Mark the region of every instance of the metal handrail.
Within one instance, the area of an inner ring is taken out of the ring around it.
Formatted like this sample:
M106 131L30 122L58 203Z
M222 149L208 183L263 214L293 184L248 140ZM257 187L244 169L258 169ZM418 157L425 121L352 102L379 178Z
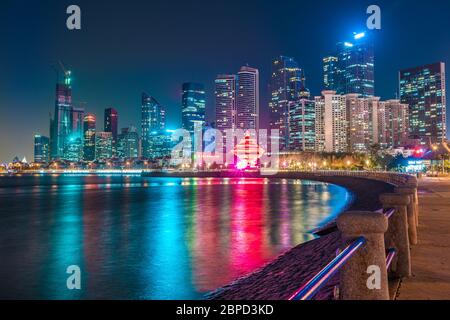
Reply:
M394 248L390 248L387 253L386 260L386 269L388 270L390 267L395 256L397 252L398 251Z
M389 220L395 212L397 210L394 208L389 208L391 209L387 209L384 213L385 217L386 216Z
M374 212L379 213L381 213L385 215L389 220L395 212L396 209L395 208L391 208L387 209L381 208L383 209L380 209Z
M308 300L312 299L322 286L344 265L366 242L366 239L363 237L359 237L353 242L349 245L334 259L315 276L304 285L295 293L288 299L293 301L304 300Z

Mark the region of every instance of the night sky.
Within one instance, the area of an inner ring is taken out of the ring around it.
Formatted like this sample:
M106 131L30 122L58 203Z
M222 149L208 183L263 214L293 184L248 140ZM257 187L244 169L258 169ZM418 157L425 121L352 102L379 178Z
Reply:
M181 83L191 81L204 83L207 90L207 117L211 122L214 117L213 83L216 74L237 72L240 66L247 64L260 70L262 125L267 122L267 87L272 59L281 54L294 57L305 70L307 85L313 95L319 95L322 88L322 57L333 52L338 41L347 40L354 31L365 31L367 5L376 4L381 7L382 30L375 32L375 92L384 99L394 98L398 87L398 73L399 69L440 61L450 63L450 1L436 0L418 1L361 1L281 0L175 1L165 0L89 1L1 0L0 16L0 161L11 161L15 155L33 160L33 133L48 135L49 115L54 109L55 73L51 66L60 59L73 72L73 98L75 103L86 102L86 111L97 114L97 130L103 130L103 109L114 106L119 112L119 127L125 127L133 124L139 128L141 91L145 91L161 102L167 109L167 123L170 128L180 127ZM69 31L66 27L66 7L72 4L80 5L82 13L82 31Z

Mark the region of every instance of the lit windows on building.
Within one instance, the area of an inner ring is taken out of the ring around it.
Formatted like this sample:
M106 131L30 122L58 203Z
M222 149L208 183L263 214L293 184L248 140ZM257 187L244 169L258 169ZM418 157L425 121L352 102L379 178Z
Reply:
M446 99L445 76L445 64L442 62L431 64L403 70L399 71L400 91L400 101L409 106L409 123L410 137L414 139L419 139L422 144L431 144L440 142L446 139Z
M195 123L199 123L202 127L205 120L205 109L206 103L205 90L203 84L195 83L184 83L182 86L182 128L189 131L190 133L194 132Z
M324 79L324 85L326 89L335 91L339 94L349 94L354 93L364 97L374 96L374 50L372 40L370 35L365 33L354 34L352 41L338 42L336 54L323 59Z
M218 75L215 81L215 119L216 129L221 130L222 134L224 134L224 130L229 129L234 129L236 126L236 102L237 80L237 75Z
M159 132L165 130L165 111L161 104L153 97L143 92L142 97L141 117L142 139L142 156L149 159L154 152L154 144L152 141L153 137L152 136L153 132Z
M98 161L104 161L109 159L112 158L113 153L112 144L113 139L112 134L111 132L97 132L95 135L95 159Z
M346 97L342 95L337 95L335 91L323 90L321 96L315 97L315 101L316 121L315 125L316 129L316 142L315 147L317 152L334 152L339 153L348 152L348 124L346 102Z
M95 145L96 141L95 137L96 133L96 118L94 114L86 114L84 118L83 125L84 136L83 137L84 141L83 146L83 159L86 161L95 161Z
M110 132L112 133L113 141L113 154L116 155L117 150L118 128L118 113L116 109L112 108L106 108L104 114L104 131L106 132Z
M135 127L131 126L130 128L123 128L118 136L117 149L117 154L118 158L122 160L127 159L131 159L138 158L139 154L139 136Z
M48 137L37 134L34 137L34 162L42 163L46 163L50 161L50 140Z
M334 56L330 56L323 58L323 78L324 88L327 90L334 90L336 87L338 68L337 64L338 60L338 58Z
M63 159L64 155L65 145L72 132L73 111L72 102L71 75L70 71L64 71L64 75L63 82L58 81L56 85L55 100L55 109L52 121L50 136L51 148L51 159Z
M238 73L238 89L236 109L236 128L245 130L254 129L259 130L259 73L258 69L252 68L247 66L243 66Z
M300 100L289 102L288 106L289 110L288 126L289 128L289 151L308 151L312 152L315 151L316 134L315 126L316 116L314 100L300 99Z

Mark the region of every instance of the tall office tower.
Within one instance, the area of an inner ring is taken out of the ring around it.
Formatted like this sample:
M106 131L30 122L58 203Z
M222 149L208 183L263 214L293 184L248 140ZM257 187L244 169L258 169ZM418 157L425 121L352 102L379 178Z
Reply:
M84 121L84 108L76 108L74 107L72 111L72 121L71 136L74 137L78 137L82 138L84 130L83 131Z
M42 163L46 163L50 161L50 140L48 137L37 134L34 137L34 162Z
M117 156L121 159L131 159L139 157L139 136L135 127L131 126L128 128L122 128L121 132L118 136L117 149Z
M84 118L84 108L74 107L73 106L71 116L71 124L70 133L65 143L64 148L64 154L63 158L66 160L76 162L83 160L83 145L84 135L83 124Z
M215 81L215 119L216 129L220 130L224 136L225 134L225 129L234 129L236 126L236 104L237 82L237 75L218 75Z
M113 140L112 144L113 150L113 156L115 156L117 151L118 126L118 112L113 108L106 108L104 112L104 131L107 132L111 132L112 134Z
M64 71L64 79L62 83L58 82L56 85L56 89L55 108L51 136L51 159L64 158L64 149L72 130L72 101L71 78L71 71Z
M336 83L338 79L337 77L338 71L338 58L334 56L330 56L323 58L323 79L324 89L327 90L333 90L337 87L337 83Z
M431 144L441 142L446 138L446 100L445 77L445 65L442 61L437 63L431 64L403 70L399 71L400 91L400 101L409 105L410 136L415 139L420 139L422 144Z
M315 122L316 134L316 142L315 149L319 152L348 152L348 124L346 102L346 96L342 95L337 95L335 91L323 90L321 96L315 97L315 106L316 118Z
M385 148L395 148L403 146L407 144L409 136L409 108L407 104L403 104L398 100L393 100L384 101L380 103L379 116L379 145Z
M369 34L364 33L354 34L352 41L341 42L337 44L337 52L335 56L324 58L324 84L327 89L336 91L339 94L349 94L353 93L358 94L364 97L374 96L374 51L372 39Z
M251 129L259 130L259 70L247 66L243 66L238 73L238 93L236 101L236 120L237 128L246 130Z
M288 125L289 123L289 151L315 151L315 143L316 139L315 132L315 125L316 113L314 100L311 100L302 98L296 101L288 102L289 118Z
M150 145L149 149L148 158L152 160L162 159L162 158L170 156L173 145L171 139L171 132L164 130L152 132L150 139Z
M272 73L269 88L271 96L269 104L270 120L270 128L279 130L280 141L279 142L280 150L286 150L289 146L289 103L298 100L302 86L302 71L299 67L297 62L293 58L281 56L272 61Z
M346 97L347 110L348 128L348 146L350 152L367 152L369 149L372 136L369 130L370 125L369 122L370 115L369 108L369 100L364 98L359 98L359 94L347 94Z
M199 124L203 127L205 120L205 105L206 105L204 84L195 83L189 83L191 82L182 84L182 128L189 131L189 132L194 133L194 129L195 123Z
M143 92L142 97L141 118L142 140L142 156L148 158L151 156L154 146L153 140L156 139L155 136L158 136L164 132L165 128L165 111L161 104L154 98Z
M95 135L95 159L101 161L103 161L112 158L112 140L113 142L112 133L110 132L97 132Z
M85 115L84 120L84 129L83 127L84 134L83 155L83 159L86 161L94 161L95 159L95 147L96 122L96 118L94 114L89 114L89 113Z

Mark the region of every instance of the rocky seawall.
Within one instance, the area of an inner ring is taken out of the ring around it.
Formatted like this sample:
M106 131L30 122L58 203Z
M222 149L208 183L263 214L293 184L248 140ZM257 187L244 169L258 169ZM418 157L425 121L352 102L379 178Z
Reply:
M206 299L229 300L286 300L334 258L338 249L342 246L340 234L337 230L334 221L321 229L322 237L299 245L276 258L275 260L256 271L212 292L207 295ZM347 210L365 210L374 211L381 208L381 204L378 199L381 193L393 192L393 186L387 183L365 179L344 177L325 177L310 180L318 180L337 184L347 188L354 194L354 200ZM334 289L339 283L339 274L325 284L315 297L316 300L329 300L334 299ZM288 177L279 174L277 178L296 178L290 173Z

